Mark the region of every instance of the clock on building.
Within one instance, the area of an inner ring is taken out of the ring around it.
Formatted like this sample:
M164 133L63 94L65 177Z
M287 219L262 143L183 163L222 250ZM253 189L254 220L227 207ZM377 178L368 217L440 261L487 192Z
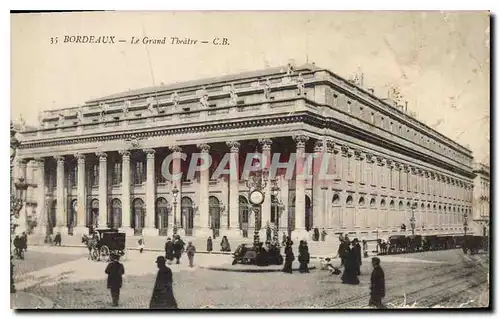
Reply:
M254 205L260 205L263 203L264 199L264 195L261 191L257 190L255 190L250 193L249 198L250 203Z

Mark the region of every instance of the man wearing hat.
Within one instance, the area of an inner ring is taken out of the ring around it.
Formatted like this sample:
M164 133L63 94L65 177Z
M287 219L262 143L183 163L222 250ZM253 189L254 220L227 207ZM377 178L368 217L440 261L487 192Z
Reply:
M171 269L166 265L166 259L162 256L158 256L156 260L158 271L153 292L151 299L149 309L177 309L177 303L173 293L173 278Z
M358 238L354 238L353 241L352 246L353 254L355 255L356 267L356 274L359 275L360 275L360 268L362 264L362 251Z
M112 303L114 307L118 306L120 291L122 284L122 277L124 274L124 267L119 261L119 256L115 254L111 254L110 257L111 261L106 268L105 272L108 276L107 281L107 288L110 289L112 299Z
M383 270L380 265L380 259L377 257L373 257L372 260L373 271L371 275L370 294L369 306L373 306L377 308L384 308L386 307L382 304L382 300L385 296L385 275Z

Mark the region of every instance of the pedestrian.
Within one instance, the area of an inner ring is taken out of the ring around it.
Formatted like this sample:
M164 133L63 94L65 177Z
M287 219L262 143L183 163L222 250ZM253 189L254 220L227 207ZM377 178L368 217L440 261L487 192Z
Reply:
M344 271L341 278L342 282L342 283L347 284L355 285L359 284L359 280L357 276L357 257L355 251L347 246L349 250L347 252L345 259L344 267ZM354 247L354 243L352 246Z
M295 259L292 247L293 245L293 241L289 240L288 240L286 244L285 250L285 259L284 266L282 270L283 272L292 274L292 263L294 260Z
M287 239L288 241L287 234L285 232L283 232L282 237L282 246L286 246L286 245Z
M382 304L382 300L385 296L385 277L384 272L380 265L380 259L377 257L373 257L372 262L373 270L371 275L370 294L369 306L374 306L377 308L382 309L386 307Z
M189 241L187 246L186 249L186 253L188 257L189 263L189 267L193 268L193 261L196 250L195 245L194 247L191 241Z
M300 273L309 273L308 262L309 264L310 258L307 243L305 240L301 240L299 244L299 249L298 247L299 253L299 261L300 265L299 270Z
M366 240L362 240L363 258L368 258L368 245Z
M353 246L352 248L354 256L355 254L356 260L356 273L359 277L360 273L360 268L362 264L362 257L361 246L360 246L358 238L354 238L353 242Z
M115 254L110 255L111 262L107 266L105 272L108 276L107 281L107 288L110 289L112 300L112 304L114 307L118 306L120 293L120 290L122 286L122 277L124 274L124 267L119 261L119 256Z
M60 232L57 232L54 239L54 246L61 246L62 239L61 236Z
M174 257L176 260L176 264L180 264L180 259L184 250L184 246L185 246L184 242L182 240L178 234L173 244L174 248Z
M227 236L223 236L222 240L221 241L221 251L226 252L230 252L231 250L229 242L227 238Z
M324 227L321 233L321 241L325 241L325 240L327 234L326 229L325 231Z
M24 232L21 234L22 242L22 248L23 248L25 252L27 252L28 244L28 239L27 234L28 233Z
M172 240L171 242L171 238L167 238L167 240L165 244L165 257L169 265L170 263L171 265L174 255L174 246Z
M138 241L138 245L140 253L142 254L145 246L145 242L143 236L141 235Z
M345 265L345 260L347 256L348 251L350 250L349 246L349 242L347 238L347 242L346 240L340 236L339 240L341 241L339 245L337 256L341 259L341 263L339 267L341 267Z
M162 256L158 256L156 261L158 269L155 284L150 302L149 309L177 309L177 303L173 293L173 277L171 269L166 265L166 259Z
M213 249L213 242L211 237L209 236L207 239L207 252L211 253L211 252Z
M313 241L319 241L320 233L319 234L319 230L316 226L313 231Z

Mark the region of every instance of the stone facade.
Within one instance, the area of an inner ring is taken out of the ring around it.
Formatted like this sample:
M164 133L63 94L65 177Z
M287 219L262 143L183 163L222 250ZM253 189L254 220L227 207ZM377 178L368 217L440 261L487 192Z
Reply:
M413 213L417 232L453 233L462 231L462 215L472 213L472 152L400 110L397 105L389 104L363 89L327 70L311 65L305 65L287 72L286 68L276 68L123 93L88 102L80 107L44 112L40 117L40 128L21 131L20 161L33 168L22 174L30 174L37 180L36 199L41 204L36 206L40 232L56 228L66 232L81 233L90 225L117 227L129 233L170 236L174 223L180 227L180 233L189 236L206 236L216 229L220 235L239 236L258 225L279 224L280 232L290 229L302 236L313 228L326 229L328 233L349 232L371 235L399 231L403 223L409 228ZM297 168L304 164L303 153L314 153L313 168L316 173L309 179L286 179L281 174L275 182L280 188L278 198L284 204L280 209L271 198L271 181L264 190L266 195L257 219L249 207L247 185L237 175L246 154L258 151L269 157L276 153L297 155ZM209 169L196 173L193 179L166 181L162 176L162 161L173 154L172 171L186 173L189 157L195 153L211 155L214 163ZM212 179L213 170L226 152L231 154L230 173L218 179ZM329 153L328 179L318 177L316 159ZM174 198L172 191L175 187L180 193ZM187 159L180 158L182 153L187 154Z
M475 175L474 181L473 202L473 212L472 216L477 233L486 235L489 231L490 211L490 169L487 165L479 163L474 163L473 167L473 171Z

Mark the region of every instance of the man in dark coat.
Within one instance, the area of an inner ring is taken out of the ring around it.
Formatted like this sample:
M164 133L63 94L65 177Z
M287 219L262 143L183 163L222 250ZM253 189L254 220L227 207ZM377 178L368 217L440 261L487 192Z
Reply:
M380 265L380 259L377 257L373 257L372 262L373 270L371 276L370 295L369 306L374 306L381 309L386 307L382 304L382 300L385 296L385 277L384 272Z
M213 250L213 242L211 237L209 236L207 240L207 252L211 253L210 252Z
M294 254L292 249L293 241L289 240L288 240L286 244L285 250L285 259L284 266L282 271L286 273L292 273L292 263L294 260L295 259Z
M107 288L110 289L112 299L112 303L114 307L118 306L119 298L120 294L120 290L122 286L122 277L124 274L124 269L123 265L119 261L119 256L114 254L110 256L112 261L107 265L105 272L108 276L107 281Z
M300 273L309 273L309 271L308 264L310 260L307 243L305 240L301 240L299 244L299 249L298 247L299 253L299 257L300 267L299 269Z
M57 232L54 238L54 246L61 246L62 240L60 232Z
M270 242L271 240L272 235L272 231L270 226L268 223L266 226L266 242Z
M349 249L345 258L344 270L343 274L341 278L342 279L342 283L347 284L355 285L359 284L359 280L356 273L357 269L356 267L357 263L357 258L352 248L350 249Z
M173 243L170 238L167 238L167 240L165 244L165 257L168 262L171 263L174 257L174 247Z
M176 260L176 264L180 264L180 259L184 250L184 247L185 245L180 236L176 236L178 237L175 239L173 244L174 248L174 257Z
M173 278L171 269L166 265L164 256L158 256L156 261L158 269L158 271L152 296L150 302L149 309L177 309L177 303L173 293Z
M26 253L27 251L28 241L26 232L23 232L21 236L22 242L22 247Z
M341 243L339 245L338 251L338 255L341 260L341 262L340 266L344 266L345 264L345 260L350 249L349 246L349 241L344 239L341 239Z
M353 246L352 248L354 256L355 254L356 260L356 273L359 277L360 273L360 268L362 264L362 251L361 247L357 238L356 237L353 241Z

